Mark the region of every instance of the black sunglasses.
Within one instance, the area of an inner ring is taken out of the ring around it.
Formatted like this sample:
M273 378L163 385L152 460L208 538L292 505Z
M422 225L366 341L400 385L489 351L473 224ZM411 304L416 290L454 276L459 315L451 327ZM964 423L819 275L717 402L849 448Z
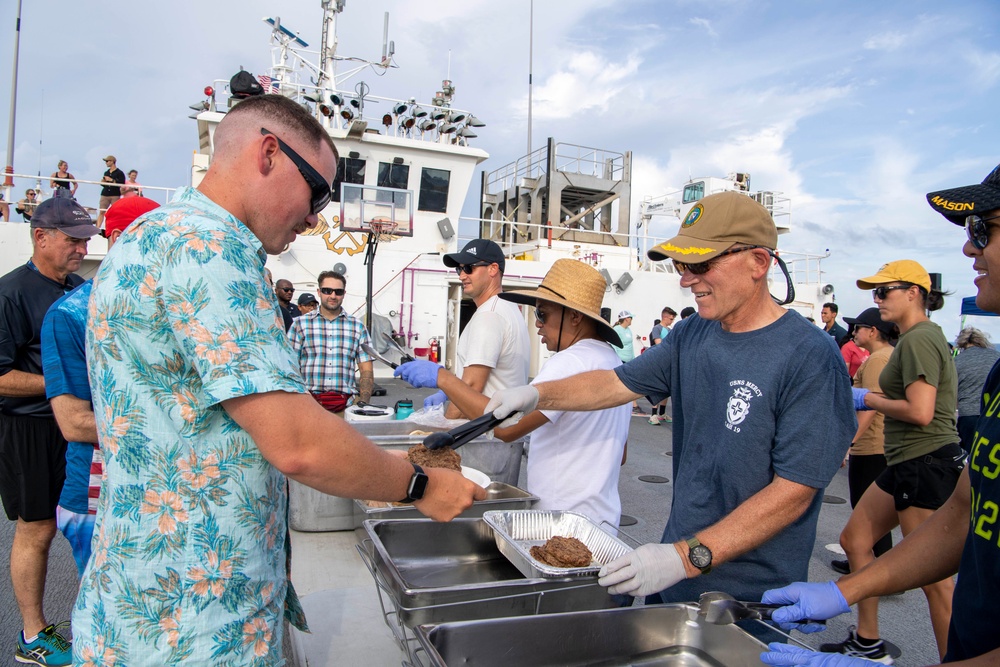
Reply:
M460 264L455 267L456 272L459 274L464 273L468 275L471 275L476 267L483 266L488 266L492 263L486 262L474 263L476 264L464 265Z
M279 287L278 289L285 292L294 292L296 288L292 287Z
M261 135L270 135L275 137L280 149L295 165L311 190L311 214L315 215L322 211L330 202L333 194L331 185L325 181L321 174L276 135L265 128L260 128Z
M547 317L546 313L542 311L539 307L535 307L534 312L535 318L539 323L544 325ZM560 312L564 312L565 307L560 308Z
M732 248L723 252L711 259L703 262L695 263L689 263L673 260L673 264L677 273L682 274L686 271L690 271L693 275L702 275L710 271L714 263L726 256L763 247L759 246L744 246L737 248ZM769 249L763 248L766 250L770 253Z
M872 290L873 297L879 300L886 300L889 291L896 290L903 290L908 289L914 285L894 285L890 286L882 285Z
M340 288L336 288L322 287L318 290L324 295L329 295L334 294L338 296L342 296L346 293L346 289Z
M969 241L979 250L984 250L988 243L989 237L989 222L1000 219L1000 216L995 216L988 218L984 218L977 215L970 215L965 218L965 227Z

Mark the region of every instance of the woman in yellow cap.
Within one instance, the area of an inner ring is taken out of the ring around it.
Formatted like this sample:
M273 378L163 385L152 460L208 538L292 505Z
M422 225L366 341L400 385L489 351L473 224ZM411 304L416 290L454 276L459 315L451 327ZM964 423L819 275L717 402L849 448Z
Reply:
M944 294L933 286L928 272L913 260L899 260L883 265L875 275L856 281L860 289L871 289L882 320L896 323L900 332L899 341L878 380L883 394L854 388L856 410L876 410L884 414L885 455L888 467L864 493L839 539L847 554L852 573L874 560L873 545L894 527L900 526L904 537L931 516L950 496L964 466L964 453L958 442L955 417L957 394L957 376L945 336L940 327L929 320L928 312L942 308ZM887 664L893 664L878 633L878 597L858 602L858 624L845 642L821 645L821 651L845 653ZM929 604L932 625L941 657L945 654L954 583L950 577L922 588Z

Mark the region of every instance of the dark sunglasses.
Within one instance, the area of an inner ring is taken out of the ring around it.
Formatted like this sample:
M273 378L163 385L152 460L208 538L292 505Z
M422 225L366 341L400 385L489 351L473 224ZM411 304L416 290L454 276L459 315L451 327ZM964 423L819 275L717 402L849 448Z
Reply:
M260 133L265 136L270 135L275 137L280 149L295 165L311 190L311 214L315 215L322 211L331 201L333 194L331 185L325 181L320 173L276 135L265 128L261 128Z
M761 248L761 246L743 246L745 247L732 248L723 252L711 259L703 262L695 263L689 263L673 260L673 264L677 273L682 274L686 271L690 271L693 275L702 275L710 271L714 263L726 256L754 249Z
M296 288L292 287L279 287L278 289L281 291L294 293Z
M537 322L544 325L547 317L546 313L542 311L538 306L534 310L535 320L536 318ZM560 312L564 312L564 308L560 308Z
M913 285L896 285L890 286L882 285L872 290L873 297L879 300L885 300L889 292L893 290L904 290L909 289Z
M488 266L491 264L487 262L477 263L468 265L464 265L460 264L455 267L456 272L460 274L464 273L468 275L471 275L476 267L484 266Z
M983 218L977 215L970 215L965 218L965 227L969 241L979 250L984 250L988 243L989 237L989 222L1000 219L1000 216L995 216L988 218Z
M340 288L335 288L323 287L318 290L324 295L329 295L334 294L338 296L342 296L346 293L346 289Z

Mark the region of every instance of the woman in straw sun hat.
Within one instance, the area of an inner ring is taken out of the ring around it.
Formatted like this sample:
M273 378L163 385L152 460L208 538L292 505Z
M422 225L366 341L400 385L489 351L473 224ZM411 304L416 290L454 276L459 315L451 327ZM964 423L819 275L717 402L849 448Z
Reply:
M527 472L527 490L540 498L537 509L578 511L599 522L605 521L615 527L619 524L621 509L618 487L619 472L629 427L629 409L626 405L590 412L537 410L526 415L515 425L496 429L495 434L504 441L510 441L531 433ZM499 298L534 307L535 325L542 342L554 355L548 359L534 381L541 382L567 377L590 370L607 370L622 365L614 349L622 346L619 334L599 316L607 282L595 268L576 260L560 259L554 263L537 289L502 292ZM430 362L418 360L400 366L394 374L417 387L438 387L466 414L482 414L488 400L445 369Z

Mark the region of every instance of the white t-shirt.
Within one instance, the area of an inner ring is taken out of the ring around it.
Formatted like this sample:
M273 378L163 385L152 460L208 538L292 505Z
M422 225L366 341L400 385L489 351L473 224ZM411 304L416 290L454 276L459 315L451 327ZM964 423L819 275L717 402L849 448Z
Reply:
M466 366L481 365L492 369L482 394L489 397L501 389L526 385L528 381L529 359L530 349L526 322L518 306L514 302L505 301L494 296L477 308L460 336L457 350L458 356L457 376L461 377Z
M549 422L531 433L527 469L527 490L540 498L534 509L577 511L599 523L605 520L617 529L620 520L621 506L618 490L619 474L624 447L628 434L631 411L630 402L620 406L597 411L564 411L542 410ZM609 343L587 338L552 356L546 363L532 383L551 381L594 370L610 370L622 365L620 360Z

